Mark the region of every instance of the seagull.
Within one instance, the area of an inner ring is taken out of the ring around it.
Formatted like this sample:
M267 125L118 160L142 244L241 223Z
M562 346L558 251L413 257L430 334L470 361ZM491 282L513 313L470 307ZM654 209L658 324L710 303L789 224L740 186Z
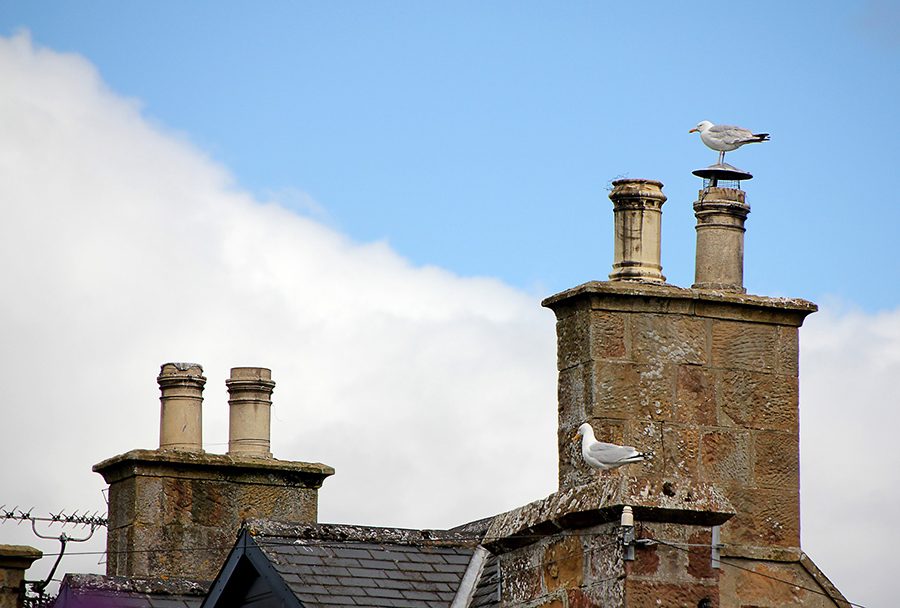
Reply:
M590 467L599 470L607 470L645 460L645 454L638 451L632 446L622 446L596 441L593 429L589 423L583 423L573 437L573 441L581 437L581 449L584 460Z
M729 125L715 125L709 121L703 120L688 133L699 132L702 141L707 147L720 152L718 163L723 164L725 152L735 150L745 144L769 141L769 133L755 133L740 127Z

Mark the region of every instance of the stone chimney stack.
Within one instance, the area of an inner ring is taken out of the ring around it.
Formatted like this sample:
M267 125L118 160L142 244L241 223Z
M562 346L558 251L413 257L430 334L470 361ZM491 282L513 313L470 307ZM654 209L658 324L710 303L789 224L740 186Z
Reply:
M246 367L236 367L231 369L230 379L226 380L229 396L230 417L228 454L253 456L271 458L270 445L270 423L271 397L275 384L271 379L271 370L266 368Z
M160 448L156 450L133 450L98 463L92 470L101 474L109 485L109 523L107 535L107 574L111 576L211 580L217 575L244 519L272 519L293 523L315 523L317 519L317 496L324 479L335 472L331 467L320 463L284 461L272 458L269 445L269 412L272 389L271 371L264 368L234 368L227 383L231 398L231 437L228 454L210 454L201 449L201 414L202 391L205 380L198 364L164 363L158 378L162 394Z
M697 283L691 290L664 284L659 265L659 211L664 200L660 183L652 180L616 180L611 196L616 212L616 260L609 282L592 281L547 298L543 303L556 313L558 342L559 492L568 492L598 480L597 473L585 465L572 438L580 423L591 422L599 440L634 446L653 455L650 459L606 475L661 501L686 505L706 490L722 493L737 513L722 529L722 540L733 554L751 555L753 547L799 548L798 328L816 305L803 300L746 295L741 278L743 221L748 211L741 189L706 187L695 206L698 218Z
M201 366L194 363L166 363L161 366L161 370L157 379L160 389L160 436L159 449L164 450L178 450L192 452L202 452L202 414L203 390L206 380Z
M661 208L667 197L662 192L663 184L659 181L644 179L620 179L612 182L614 188L608 197L613 201L615 230L613 272L608 276L611 281L635 280L662 283L666 280L661 271Z
M42 557L42 552L35 548L29 546L9 545L0 545L0 608L23 608L25 601L25 573L35 561Z
M745 202L745 192L737 188L709 187L701 189L697 200L693 206L697 220L697 230L695 280L693 287L699 289L710 289L746 293L743 283L744 223L751 209Z

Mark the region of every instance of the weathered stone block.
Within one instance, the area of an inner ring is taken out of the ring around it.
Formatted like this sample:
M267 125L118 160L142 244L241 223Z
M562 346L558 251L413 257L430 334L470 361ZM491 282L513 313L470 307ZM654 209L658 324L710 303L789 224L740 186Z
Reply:
M560 428L558 435L558 444L559 464L558 468L559 480L559 487L573 487L591 482L597 474L584 463L581 453L580 442L572 438L577 428L573 426L566 428Z
M543 595L540 566L537 559L537 553L530 547L525 548L503 555L501 559L501 570L503 574L505 583L502 587L502 604L507 605L521 605Z
M148 476L143 475L134 477L134 485L130 488L133 492L133 504L134 522L137 524L151 526L167 521L168 514L164 502L164 482L162 476ZM111 498L118 491L118 483L114 492L111 486L109 494Z
M698 579L717 579L719 570L712 567L712 536L711 529L705 528L693 531L687 538L689 547L687 554L688 558L687 573L692 577Z
M754 478L757 486L794 491L799 485L799 440L797 434L791 432L771 431L753 431L754 460Z
M580 536L563 536L558 540L551 542L544 552L542 560L542 572L544 587L549 593L561 589L570 589L582 586L584 582L585 560L585 550Z
M227 495L223 486L219 484L207 483L195 480L192 485L190 512L190 519L194 524L202 526L215 526L225 520L233 509L235 502L239 504L244 501L235 501L235 497Z
M626 327L625 316L618 314L601 311L591 311L590 318L590 355L592 360L607 360L624 359L626 355Z
M697 478L698 464L700 449L700 433L696 426L662 424L662 470L665 475L688 478Z
M652 608L665 606L667 608L696 608L705 599L709 602L705 605L711 608L718 608L719 604L718 588L713 584L682 582L684 583L669 583L628 578L625 583L626 605L630 608Z
M655 580L665 582L693 582L693 578L688 575L688 553L683 545L688 544L688 535L696 527L660 522L645 522L641 523L640 537L662 539L669 543L679 543L675 547L662 543L656 545L635 547L635 560L631 565L629 576L635 576L648 580ZM637 566L639 562L649 558L655 562L655 567L651 570Z
M619 418L602 417L600 418L591 418L589 421L594 429L596 438L601 441L623 445L627 443L630 435L629 430L629 425L627 419ZM579 459L580 457L580 443L579 445Z
M558 370L564 370L589 361L591 353L591 323L590 312L585 307L557 321L557 360Z
M683 315L659 314L634 314L629 316L630 327L629 332L632 358L635 362L650 364L662 361L669 363L690 364L707 364L707 320L700 318Z
M671 416L675 382L675 367L661 363L657 365L637 365L629 363L595 362L593 368L593 388L592 393L594 400L591 415L598 417L625 417L635 419L669 420Z
M747 429L759 429L780 430L799 433L799 407L798 378L777 374L731 370L720 372L717 384L720 417L720 424L737 426Z
M162 519L158 522L164 525L170 525L176 523L183 525L188 525L192 524L191 513L193 501L193 486L197 481L178 477L167 477L162 479L162 488L163 492L162 503ZM200 491L202 495L202 484Z
M131 478L123 481L119 484L119 491L108 496L108 530L112 531L122 527L135 520L135 479Z
M136 530L136 536L141 546L151 549L148 553L147 562L151 572L176 572L180 570L204 573L216 573L227 555L229 550L228 538L232 545L237 535L237 527L224 530L210 542L208 528L202 526L174 523L158 528L148 528ZM226 537L228 531L232 532Z
M712 355L712 365L717 368L736 369L770 372L776 372L779 367L779 326L759 323L749 323L721 320L713 320L711 345Z
M622 585L617 581L606 581L586 589L573 589L567 590L567 608L618 608L622 606Z
M617 521L589 529L592 536L586 537L588 562L588 585L594 585L599 581L604 581L614 579L622 575L624 571L623 549L619 537L619 526Z
M709 368L695 365L679 365L677 369L674 404L672 414L672 420L679 423L712 426L717 424L717 408L715 386L715 375Z
M586 407L590 416L597 417L629 418L633 416L638 406L639 398L639 392L638 388L639 376L636 366L630 363L608 362L593 362L587 379L589 383Z
M588 418L588 407L589 399L588 384L592 375L590 365L579 365L560 371L558 382L558 400L559 422L560 428L566 427L575 429Z
M626 570L629 575L644 576L655 576L660 566L659 545L655 545L648 547L643 547L635 551L635 560L632 562L626 562Z
M778 371L784 375L795 376L799 376L799 333L798 328L787 326L778 326L778 333L779 344L778 349Z
M739 544L755 546L768 546L799 547L799 494L795 492L762 488L752 488L732 486L725 491L738 514L722 526L722 542L726 544Z
M753 480L753 468L750 433L743 430L716 430L703 433L700 444L700 464L701 478L706 481L718 482L723 485L738 484L749 485Z
M803 570L799 563L759 562L725 559L725 563L733 563L736 567L725 567L721 569L720 586L722 597L729 598L728 607L758 606L763 607L802 606L806 608L833 608L850 604L832 601L820 594L810 592L806 589L820 590L819 584Z
M665 462L660 456L663 452L663 441L664 423L648 420L629 420L625 427L626 433L621 444L629 445L646 454L646 459L642 462L626 466L622 470L632 475L649 476L655 476L662 475L665 470Z

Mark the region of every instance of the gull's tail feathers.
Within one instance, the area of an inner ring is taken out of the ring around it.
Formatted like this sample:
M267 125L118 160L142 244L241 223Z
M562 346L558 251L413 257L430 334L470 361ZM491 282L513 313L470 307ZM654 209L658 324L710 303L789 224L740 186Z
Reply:
M647 455L643 453L639 452L635 454L621 459L615 462L618 464L628 464L640 462L645 460Z

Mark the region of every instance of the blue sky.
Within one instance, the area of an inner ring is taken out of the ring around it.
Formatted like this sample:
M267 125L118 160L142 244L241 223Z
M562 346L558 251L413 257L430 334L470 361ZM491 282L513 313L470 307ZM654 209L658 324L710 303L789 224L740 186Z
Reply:
M203 416L205 449L221 452L228 433L223 380L230 365L268 365L277 383L271 445L277 458L326 462L339 470L319 494L322 521L441 528L495 514L545 496L556 489L556 384L554 319L540 299L589 280L607 278L613 253L609 182L620 176L664 181L663 272L677 286L692 284L695 233L692 207L701 183L690 172L717 159L689 130L703 118L772 133L771 142L728 153L725 160L757 176L744 184L751 210L746 233L745 284L752 294L810 298L822 307L801 329L801 463L804 548L853 602L889 606L896 596L888 569L900 539L900 523L883 519L884 505L900 503L895 432L900 371L900 272L897 261L898 197L895 193L900 73L900 9L888 2L695 3L371 2L5 2L0 7L0 261L11 298L0 298L0 384L18 425L0 425L0 461L29 461L0 471L1 504L103 511L102 484L89 465L136 447L155 447L159 409L155 375L164 361L199 361L209 378ZM2 542L35 543L29 529L0 526ZM102 570L102 563L72 561L62 564L67 571Z
M326 221L360 241L385 240L416 264L441 266L465 275L495 276L541 296L608 274L612 245L607 183L618 176L655 178L665 182L663 266L671 283L688 286L693 280L693 203L700 182L689 171L712 163L716 156L686 131L703 118L772 133L772 143L733 152L726 159L757 176L745 185L752 211L748 224L746 284L752 293L836 300L869 311L894 308L900 300L894 235L900 214L883 180L895 173L900 62L896 6L876 2L640 3L478 3L362 2L324 3L268 2L252 6L240 2L58 3L12 2L0 13L0 31L30 30L35 43L86 56L115 91L138 100L146 117L180 133L234 173L235 186L308 212L311 204Z

